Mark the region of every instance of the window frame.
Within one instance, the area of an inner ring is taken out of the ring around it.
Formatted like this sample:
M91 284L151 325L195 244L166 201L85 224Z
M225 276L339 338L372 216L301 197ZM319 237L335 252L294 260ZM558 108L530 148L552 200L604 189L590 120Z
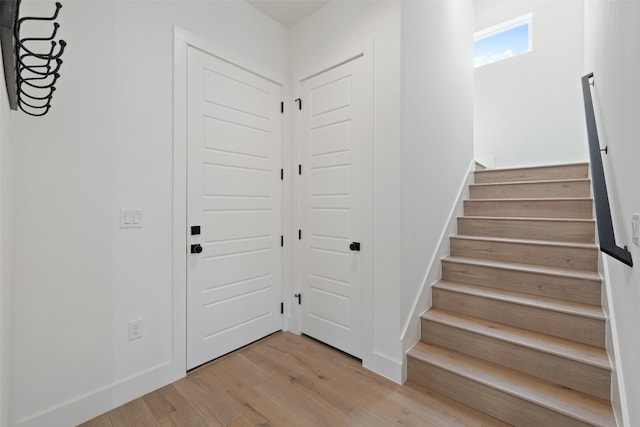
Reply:
M487 65L502 61L503 60L518 56L531 52L533 48L532 25L532 12L519 16L481 30L474 32L474 37L473 41L474 45L474 69ZM475 45L478 41L492 37L520 27L528 24L528 34L527 39L528 42L527 51L511 57L503 58L497 61L489 62L479 65L475 65Z

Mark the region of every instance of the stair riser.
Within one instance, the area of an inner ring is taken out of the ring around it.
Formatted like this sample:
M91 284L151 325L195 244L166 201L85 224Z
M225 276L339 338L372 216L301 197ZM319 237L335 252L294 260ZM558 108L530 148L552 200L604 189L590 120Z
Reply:
M556 241L578 243L595 243L595 222L525 220L493 219L467 217L458 219L458 234L462 235L522 239Z
M491 170L479 171L475 173L474 180L475 184L486 183L517 182L528 181L556 180L569 179L584 179L589 177L588 164L577 164L575 165L569 165L550 167L506 170Z
M533 331L604 348L605 342L605 320L596 319L529 306L446 290L433 287L433 307L469 316L505 324L511 326Z
M588 248L578 248L559 246L545 246L514 242L500 242L482 241L461 239L452 237L450 247L452 256L468 257L472 258L497 261L510 262L534 265L554 267L576 270L598 271L598 252L596 247Z
M590 197L590 181L579 181L531 183L497 184L470 185L470 199L492 199L515 198L560 198L583 197Z
M588 280L509 270L499 268L465 264L443 260L442 265L442 276L444 280L496 288L504 290L560 299L566 301L601 306L601 283Z
M408 357L408 379L436 392L444 395L510 424L518 426L573 427L583 427L589 425L572 418L537 405L513 395L509 394L427 363Z
M567 387L605 399L610 399L610 371L519 345L454 327L438 322L422 319L422 341L428 343L437 345L493 363Z
M592 199L578 200L469 200L464 202L464 212L465 216L519 217L538 218L566 218L593 219Z

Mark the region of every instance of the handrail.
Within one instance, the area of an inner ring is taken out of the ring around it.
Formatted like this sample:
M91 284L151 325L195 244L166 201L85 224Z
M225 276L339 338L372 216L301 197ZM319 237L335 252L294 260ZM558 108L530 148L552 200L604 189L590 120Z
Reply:
M594 77L592 72L582 77L582 85L589 147L591 171L593 186L598 232L601 251L620 261L629 266L633 266L632 257L626 246L622 248L616 245L607 188L601 156L601 150L597 130L595 116L590 88L591 84L590 79Z

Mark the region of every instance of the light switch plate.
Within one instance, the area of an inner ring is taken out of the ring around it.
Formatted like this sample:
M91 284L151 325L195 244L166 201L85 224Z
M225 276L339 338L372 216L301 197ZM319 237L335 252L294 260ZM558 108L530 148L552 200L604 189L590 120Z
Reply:
M640 246L640 214L633 214L632 217L632 239L633 243L639 246Z
M143 224L143 209L121 209L120 218L120 228L142 228Z

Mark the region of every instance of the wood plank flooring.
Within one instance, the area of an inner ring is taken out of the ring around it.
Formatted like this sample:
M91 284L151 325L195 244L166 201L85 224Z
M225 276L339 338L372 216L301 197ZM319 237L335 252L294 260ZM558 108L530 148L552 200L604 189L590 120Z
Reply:
M278 333L208 364L192 372L185 378L113 410L81 425L85 427L143 427L266 426L421 426L460 426L471 427L507 425L415 384L398 385L363 368L360 361L307 337L284 333Z

